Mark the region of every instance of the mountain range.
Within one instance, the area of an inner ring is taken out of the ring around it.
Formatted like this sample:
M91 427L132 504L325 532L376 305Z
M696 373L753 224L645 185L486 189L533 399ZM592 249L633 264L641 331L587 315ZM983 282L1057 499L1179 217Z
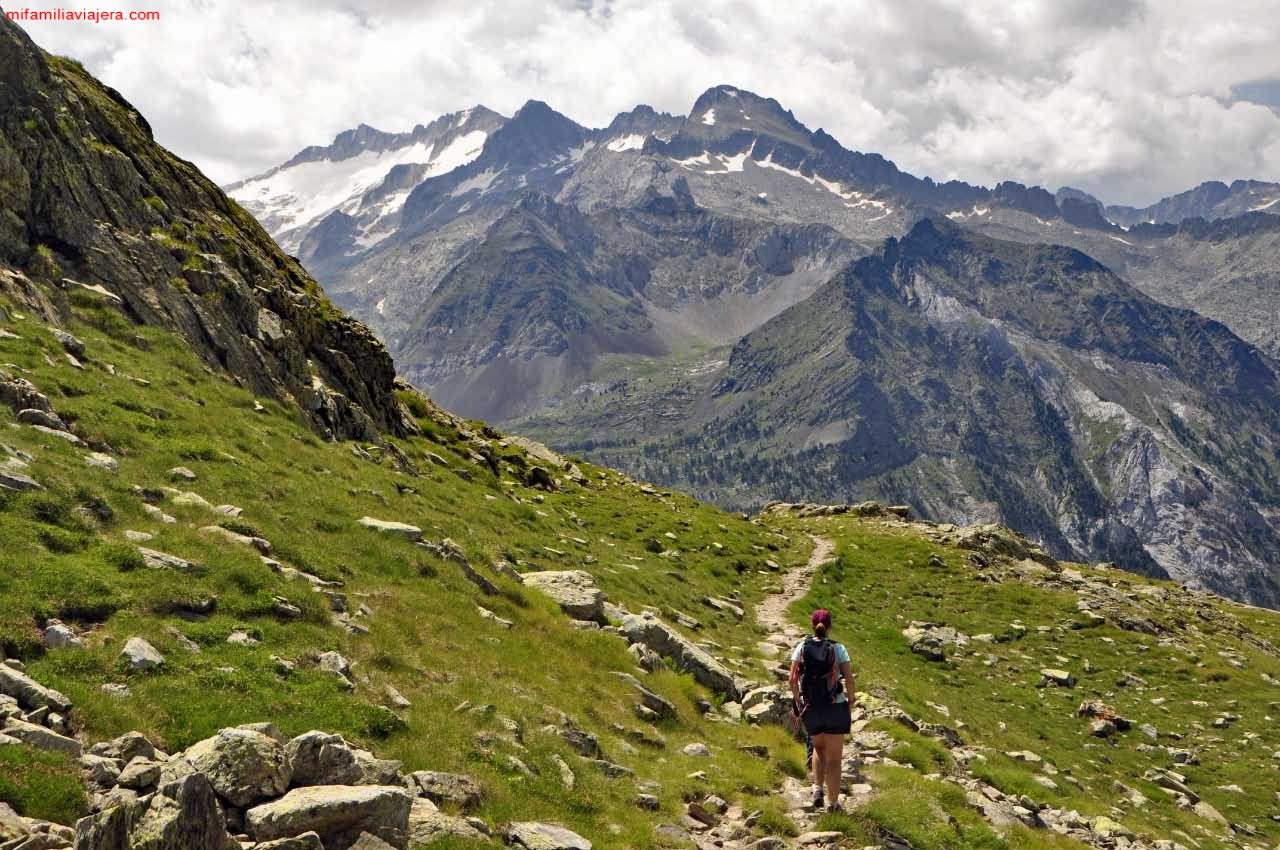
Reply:
M847 150L823 130L809 130L778 102L728 85L701 94L685 117L637 106L602 129L585 128L536 100L505 119L480 106L429 125L486 134L454 169L426 165L416 186L393 180L427 129L398 137L363 128L231 189L286 247L294 246L334 300L378 329L406 377L457 412L519 428L550 442L735 508L757 507L772 498L899 497L939 521L1003 521L1020 528L1060 556L1109 560L1148 574L1172 576L1262 604L1280 605L1280 557L1276 357L1280 355L1280 265L1276 261L1280 183L1209 183L1142 209L1109 205L1083 192L1002 183L992 188L911 176L880 155ZM305 192L270 197L265 184L298 186L323 179L325 215ZM382 170L398 188L396 207L370 185Z

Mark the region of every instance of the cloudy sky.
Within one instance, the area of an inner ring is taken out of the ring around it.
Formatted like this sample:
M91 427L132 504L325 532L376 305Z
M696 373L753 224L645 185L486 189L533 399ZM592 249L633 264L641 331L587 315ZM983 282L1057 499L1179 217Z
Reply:
M810 127L822 127L852 149L880 152L915 174L989 184L1005 178L1049 186L1076 185L1114 203L1147 203L1207 179L1280 178L1280 5L1264 0L1043 0L836 0L832 2L768 0L283 0L96 0L85 8L155 9L163 14L159 23L27 23L28 32L47 50L76 57L140 108L162 141L222 183L255 174L360 122L395 131L480 102L508 115L527 99L539 98L583 124L602 127L618 112L642 103L684 114L702 90L724 82L777 98ZM7 0L5 8L72 8L77 0Z

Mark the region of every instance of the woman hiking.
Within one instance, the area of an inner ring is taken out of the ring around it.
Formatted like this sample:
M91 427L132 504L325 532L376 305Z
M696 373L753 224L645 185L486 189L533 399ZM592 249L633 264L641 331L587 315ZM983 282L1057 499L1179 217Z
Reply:
M811 737L813 746L813 809L821 809L826 804L829 812L837 810L841 786L844 737L851 729L851 713L848 695L854 684L849 654L843 644L830 640L831 614L827 609L816 609L811 616L813 635L796 646L791 657L790 686L797 715Z

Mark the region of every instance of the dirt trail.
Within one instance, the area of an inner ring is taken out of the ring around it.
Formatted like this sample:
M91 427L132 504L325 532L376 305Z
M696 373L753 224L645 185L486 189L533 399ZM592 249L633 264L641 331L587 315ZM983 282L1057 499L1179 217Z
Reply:
M766 598L756 608L756 617L758 622L770 630L772 637L796 637L800 635L799 630L787 621L787 611L791 603L807 594L820 566L834 559L835 543L830 539L810 534L815 546L807 562L804 566L786 572L783 576L783 586L781 591Z

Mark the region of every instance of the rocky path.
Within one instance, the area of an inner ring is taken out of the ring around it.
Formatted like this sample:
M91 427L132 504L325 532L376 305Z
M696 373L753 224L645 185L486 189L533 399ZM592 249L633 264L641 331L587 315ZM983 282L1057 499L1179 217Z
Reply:
M805 565L784 574L782 591L769 596L756 607L756 618L759 623L771 630L770 639L800 637L800 631L787 621L787 610L792 603L808 593L819 567L833 559L836 545L831 539L810 535L815 547Z
M759 812L749 812L736 805L728 807L719 823L708 832L694 837L695 844L702 850L782 850L793 847L831 847L839 843L843 837L840 833L814 831L817 814L808 809L811 800L809 781L788 777L774 792L785 801L788 815L794 822L800 834L796 839L773 836L751 839L751 827L759 816ZM802 630L788 621L787 613L791 604L807 594L820 567L834 558L835 544L832 540L811 534L815 546L806 564L784 574L782 589L761 601L756 609L756 620L770 631L760 645L770 655L783 658L803 635Z

